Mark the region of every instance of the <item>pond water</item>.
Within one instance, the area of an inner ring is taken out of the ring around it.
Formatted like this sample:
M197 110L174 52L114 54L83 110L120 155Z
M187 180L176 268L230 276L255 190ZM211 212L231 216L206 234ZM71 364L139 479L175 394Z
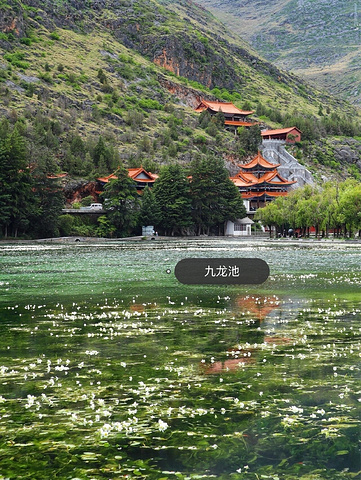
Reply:
M143 242L2 244L0 251L0 479L199 479L347 479L360 478L361 334L361 246L344 243L258 242L251 244L239 240L211 239ZM270 278L261 286L216 286L182 285L174 278L174 268L178 261L188 257L228 257L261 258L270 265Z

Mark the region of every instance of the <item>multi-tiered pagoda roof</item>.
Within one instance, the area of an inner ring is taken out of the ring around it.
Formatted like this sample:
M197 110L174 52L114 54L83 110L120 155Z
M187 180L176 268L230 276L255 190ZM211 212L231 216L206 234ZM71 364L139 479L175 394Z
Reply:
M273 198L287 195L289 187L297 182L284 179L279 173L277 169L280 165L271 163L267 160L259 152L249 163L240 166L240 170L236 176L230 178L238 188L243 199L250 201L250 210L255 210L273 199Z

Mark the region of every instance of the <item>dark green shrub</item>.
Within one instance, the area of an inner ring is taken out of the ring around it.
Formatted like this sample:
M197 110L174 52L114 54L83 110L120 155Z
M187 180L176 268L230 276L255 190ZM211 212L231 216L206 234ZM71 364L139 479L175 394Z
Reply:
M57 32L53 31L50 35L50 37L52 40L56 40L56 41L60 40L60 36Z

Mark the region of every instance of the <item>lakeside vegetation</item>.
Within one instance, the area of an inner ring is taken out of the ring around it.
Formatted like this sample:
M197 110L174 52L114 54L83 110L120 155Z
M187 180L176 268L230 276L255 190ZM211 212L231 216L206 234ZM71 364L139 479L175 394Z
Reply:
M307 186L293 191L286 197L278 198L256 212L255 218L270 227L275 227L276 231L282 234L290 228L299 230L300 236L309 236L311 227L315 229L315 236L329 237L331 230L333 236L353 238L355 233L359 234L361 229L361 184L355 180L351 179L344 182L336 183L326 183L322 188Z

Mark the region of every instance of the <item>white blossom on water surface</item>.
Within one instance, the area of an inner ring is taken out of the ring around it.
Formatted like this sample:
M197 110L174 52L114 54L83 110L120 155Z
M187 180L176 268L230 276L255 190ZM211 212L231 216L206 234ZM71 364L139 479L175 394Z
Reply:
M158 421L158 427L161 432L163 432L168 428L168 424L162 420L160 418Z

